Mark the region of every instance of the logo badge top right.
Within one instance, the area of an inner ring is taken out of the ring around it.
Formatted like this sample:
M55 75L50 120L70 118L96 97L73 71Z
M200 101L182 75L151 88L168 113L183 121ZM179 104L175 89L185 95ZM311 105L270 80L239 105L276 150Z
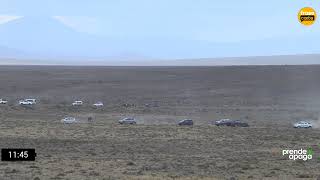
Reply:
M316 12L313 8L309 7L305 7L301 9L298 14L298 19L300 23L306 26L310 26L313 25L317 18L317 16Z

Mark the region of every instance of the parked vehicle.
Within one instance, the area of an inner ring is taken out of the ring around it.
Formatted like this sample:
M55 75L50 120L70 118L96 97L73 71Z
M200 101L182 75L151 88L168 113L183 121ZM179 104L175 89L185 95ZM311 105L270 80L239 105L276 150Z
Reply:
M215 124L217 126L224 126L239 127L249 127L249 124L244 122L242 122L239 120L223 119L216 121Z
M130 117L126 118L119 120L119 124L136 124L136 120L134 119L135 118Z
M299 121L301 122L298 122L294 124L294 128L312 128L312 124L308 122L304 121Z
M20 100L19 103L19 105L35 105L36 103L36 99L23 99L25 100Z
M83 105L83 101L74 101L72 104L72 106L79 106Z
M193 120L189 119L185 119L180 121L179 120L178 125L191 125L192 127L193 123Z
M73 117L66 117L62 119L61 122L67 124L75 123L76 121L77 120Z
M95 102L97 103L93 104L93 106L98 107L103 107L105 105L101 102Z
M8 102L8 101L1 99L0 100L0 104L7 104Z

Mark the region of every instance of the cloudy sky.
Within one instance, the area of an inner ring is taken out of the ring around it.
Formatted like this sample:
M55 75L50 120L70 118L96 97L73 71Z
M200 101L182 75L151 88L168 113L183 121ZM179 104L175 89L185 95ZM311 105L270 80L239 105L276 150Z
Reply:
M275 43L284 39L294 39L298 42L305 37L319 36L320 32L320 23L316 22L313 26L309 27L302 26L297 19L297 13L302 7L311 6L318 12L320 5L318 1L308 0L270 0L266 1L246 0L241 1L231 0L220 1L212 0L129 0L45 0L0 0L0 27L11 21L23 18L33 17L52 17L75 31L92 35L103 38L137 40L143 41L145 39L159 40L168 39L168 42L177 43L173 41L185 42L218 43L228 44L239 43L246 41L254 42L271 41ZM274 54L286 54L319 53L318 49L298 52L286 50ZM189 58L188 52L190 48L185 48L185 56L182 49L178 55L172 55L172 58ZM163 52L143 52L142 55L157 57ZM254 53L251 55L272 55L272 51L262 54ZM211 56L215 56L215 54L205 53L203 57ZM169 53L163 58L171 58ZM232 56L237 56L237 53L231 53ZM218 56L228 56L223 54ZM239 52L239 56L243 55Z

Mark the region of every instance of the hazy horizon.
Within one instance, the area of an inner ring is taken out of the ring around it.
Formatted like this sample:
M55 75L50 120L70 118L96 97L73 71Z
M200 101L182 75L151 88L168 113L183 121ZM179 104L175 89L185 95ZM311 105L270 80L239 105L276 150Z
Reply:
M107 60L93 60L87 61L76 59L69 60L65 59L56 60L52 59L48 60L39 60L5 59L0 59L0 65L33 65L56 66L220 66L257 65L315 65L320 64L320 54L304 54L302 55L290 55L268 56L235 57L215 58L182 59L160 59L138 60L133 61L131 60L120 60L122 59L114 60L110 59L106 61Z
M144 0L130 1L126 0L112 1L55 1L51 0L44 2L37 0L26 1L12 0L4 0L0 9L0 64L11 63L22 64L26 62L33 64L40 63L52 64L56 63L75 64L106 64L123 62L125 64L159 62L177 63L177 59L188 59L211 58L225 61L224 58L241 57L271 56L305 54L320 54L320 48L318 44L320 40L320 25L318 21L309 28L298 23L297 14L302 7L311 6L317 10L317 4L313 2L291 1L287 0L279 2L274 0L266 2L258 2L251 0L239 2L202 0L197 2L177 0L178 1L158 0L151 2ZM249 63L245 59L240 58L242 64ZM220 64L228 64L231 62L217 62ZM283 63L287 63L286 59Z

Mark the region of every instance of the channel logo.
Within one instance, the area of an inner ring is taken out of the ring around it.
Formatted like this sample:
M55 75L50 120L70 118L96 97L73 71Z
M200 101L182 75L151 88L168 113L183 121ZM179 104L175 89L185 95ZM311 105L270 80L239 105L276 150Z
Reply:
M298 19L301 24L308 26L313 25L317 18L317 15L314 9L310 7L305 7L301 9L298 14Z
M287 150L282 150L282 156L289 156L287 157L291 160L302 160L304 161L311 160L313 155L313 149L311 148L307 148L309 149L300 149L296 150L290 149L291 150L285 149Z

